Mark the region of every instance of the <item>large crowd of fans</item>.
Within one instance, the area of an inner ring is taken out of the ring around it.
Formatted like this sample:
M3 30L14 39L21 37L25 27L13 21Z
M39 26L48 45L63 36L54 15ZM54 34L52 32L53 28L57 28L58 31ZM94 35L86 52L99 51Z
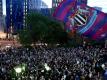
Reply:
M105 48L99 48L89 47L85 48L81 47L73 48L65 48L62 47L58 48L34 48L31 49L27 48L13 48L0 51L0 80L107 80L107 52ZM23 75L22 73L21 76L15 77L12 75L12 71L14 68L14 67L24 63L25 65L26 63L26 70ZM46 69L45 65L47 65L49 69Z

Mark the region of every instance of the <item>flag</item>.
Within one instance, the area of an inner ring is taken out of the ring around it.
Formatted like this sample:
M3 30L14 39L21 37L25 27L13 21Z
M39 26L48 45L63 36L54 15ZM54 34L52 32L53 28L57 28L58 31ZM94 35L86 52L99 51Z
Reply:
M73 28L74 30L75 28L77 33L92 39L95 40L100 40L107 39L107 14L104 13L93 8L86 5L87 1L83 0L63 0L56 9L54 13L53 12L53 17L54 17L59 20L63 21L65 23L65 27L64 30L65 28L67 32L69 32L73 30Z

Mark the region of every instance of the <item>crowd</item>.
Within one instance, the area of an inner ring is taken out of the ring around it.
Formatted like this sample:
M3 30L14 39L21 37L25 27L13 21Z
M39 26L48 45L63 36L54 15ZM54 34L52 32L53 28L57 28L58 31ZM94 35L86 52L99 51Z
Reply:
M107 52L105 48L99 48L89 47L85 48L81 47L73 48L66 48L60 47L62 48L37 48L33 49L25 48L13 48L0 51L0 80L37 80L107 80ZM23 63L27 65L26 68L25 74L20 75L22 76L17 76L20 78L17 78L10 74L13 74L11 73L15 66L22 64L24 64ZM48 67L48 69L46 69L45 65L49 66Z

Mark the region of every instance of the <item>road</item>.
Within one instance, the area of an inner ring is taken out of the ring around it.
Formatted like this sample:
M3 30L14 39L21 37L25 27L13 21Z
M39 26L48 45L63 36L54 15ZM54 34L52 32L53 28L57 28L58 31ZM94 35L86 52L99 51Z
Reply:
M15 40L0 40L0 47L3 48L8 47L11 46L9 47L13 46L17 47L21 45Z

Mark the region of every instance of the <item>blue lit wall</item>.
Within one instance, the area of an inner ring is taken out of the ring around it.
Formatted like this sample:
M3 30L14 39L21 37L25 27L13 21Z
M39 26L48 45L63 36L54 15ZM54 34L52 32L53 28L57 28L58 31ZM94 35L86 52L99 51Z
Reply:
M6 0L6 21L8 33L11 25L12 25L14 33L15 32L16 32L21 29L23 29L24 26L23 25L24 23L23 22L24 18L23 20L24 12L24 2L25 0L16 0L12 0L12 2L11 4L11 0ZM10 5L12 4L12 14L10 14L11 10ZM28 6L27 4L27 11L29 7ZM30 0L26 0L27 1L28 1ZM25 11L26 11L26 10L25 9Z
M22 28L23 28L23 5L24 1L23 3L24 0L13 0L12 6L13 4L12 11L12 17L13 23L14 31L16 31Z
M44 15L45 16L51 16L51 8L41 8L40 13Z
M48 8L48 6L44 1L40 0L30 0L29 4L30 6L30 7L29 11L32 12L37 12L42 14L46 16L51 16L51 8Z
M11 20L10 9L10 0L6 0L6 24L7 32L11 24Z
M43 0L29 0L30 8L31 10L35 10L35 9L39 10L41 7L41 1Z

